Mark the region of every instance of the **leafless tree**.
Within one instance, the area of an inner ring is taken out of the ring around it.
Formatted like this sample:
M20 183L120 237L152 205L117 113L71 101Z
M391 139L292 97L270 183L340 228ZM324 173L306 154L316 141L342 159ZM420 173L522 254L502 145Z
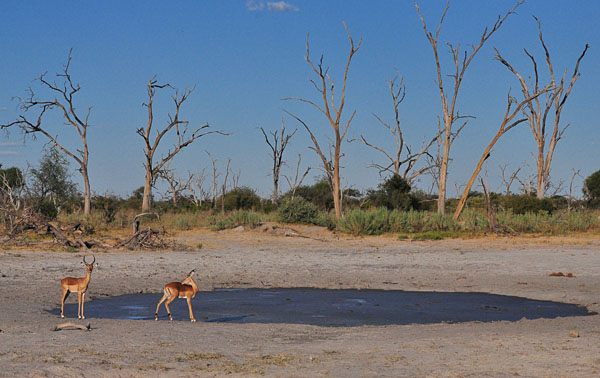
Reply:
M8 175L4 173L0 173L0 218L4 226L5 231L10 235L14 228L20 215L25 211L26 203L24 196L26 190L25 181L26 173L25 175L21 173L17 175L17 178L14 183L9 180Z
M210 124L206 123L199 127L194 129L189 137L186 135L188 131L189 121L180 119L179 116L181 106L189 97L195 88L187 89L181 96L178 90L173 88L170 84L159 84L155 77L148 81L147 90L149 101L143 104L148 110L148 121L146 126L137 129L137 133L144 139L145 168L146 172L145 177L144 192L142 206L142 211L147 213L151 208L151 197L152 187L155 182L157 175L163 168L168 163L184 148L188 146L201 137L211 134L215 134L228 135L228 134L215 130L207 130ZM166 88L172 89L174 93L171 97L175 107L175 111L173 115L169 114L167 125L163 129L158 129L153 140L151 135L154 121L154 99L157 89L163 89ZM161 156L158 162L154 163L154 156L163 137L172 130L176 131L177 141L165 154Z
M480 178L481 185L482 187L486 202L486 213L490 231L495 231L497 227L496 224L496 220L494 207L492 206L489 192L487 188L488 187L487 182L487 170L486 173L486 179L484 182L483 178Z
M303 181L308 174L311 169L311 167L307 167L307 168L299 179L300 166L301 162L301 154L298 154L298 161L296 167L293 182L291 178L285 175L284 176L290 188L291 194L291 199L293 200L295 196L295 193L298 187L301 186Z
M356 46L345 23L344 24L350 43L350 50L346 64L344 74L340 100L338 105L335 104L335 88L333 80L328 72L328 68L324 67L323 62L323 54L316 66L310 58L309 49L309 36L307 36L306 47L306 54L305 59L317 77L317 80L310 80L314 87L320 95L323 105L319 105L312 100L300 98L286 98L297 100L311 105L324 115L333 129L335 137L333 159L328 159L322 150L315 136L307 124L298 117L289 112L285 111L302 124L309 134L313 143L314 147L310 147L318 154L322 161L324 169L331 184L336 218L342 218L342 209L340 181L340 170L341 146L350 125L357 111L354 111L345 124L342 124L342 117L345 104L346 94L346 86L350 64L353 57L360 47L362 40L361 38Z
M227 163L227 165L225 171L225 175L222 186L221 187L221 212L224 213L225 211L225 196L227 192L227 185L230 168L231 158L228 158Z
M388 162L384 165L373 163L370 165L378 170L380 175L384 172L390 172L400 176L400 167L405 166L402 176L409 184L417 177L435 167L435 164L427 164L419 169L412 170L423 155L428 155L428 151L431 146L437 139L439 134L434 137L427 143L423 142L419 151L413 151L410 145L405 142L403 133L401 128L399 106L404 100L406 93L406 89L402 78L395 77L388 81L388 87L390 91L393 102L395 116L393 125L391 125L375 114L373 114L380 124L388 130L393 136L395 143L395 151L389 152L385 149L368 142L364 135L360 133L360 141L365 145L383 154Z
M233 171L233 168L231 171L232 178L231 176L231 181L232 189L234 190L238 189L239 185L239 181L241 177L242 172L241 169L238 169L237 173Z
M574 181L578 176L582 179L584 179L582 175L580 174L580 170L577 170L573 169L573 174L570 181L569 188L569 192L567 198L567 203L568 205L567 212L570 212L572 209L573 197L573 185Z
M421 14L419 5L415 3L426 36L433 50L437 73L437 83L442 101L443 121L442 135L440 139L443 149L441 164L439 168L438 203L438 212L445 215L445 208L447 175L450 156L450 149L454 139L467 124L466 116L460 115L456 107L459 90L466 71L475 56L487 41L502 25L509 15L513 13L524 2L520 1L503 16L499 15L496 21L491 28L485 28L477 45L473 45L471 53L461 50L460 44L456 45L447 43L452 56L454 65L452 73L448 75L453 81L451 89L444 83L442 69L438 52L438 39L442 24L448 10L450 1L448 0L440 20L435 35L428 30L425 20ZM462 122L461 126L455 127L457 122Z
M175 174L174 170L170 169L168 163L166 167L157 173L157 177L162 179L166 181L170 189L167 191L167 195L170 195L173 205L177 206L178 201L183 193L192 189L192 181L194 178L194 174L188 174L188 178L184 179L181 177Z
M535 180L535 175L536 174L531 171L531 167L527 164L524 165L529 168L529 173L523 178L518 177L520 176L515 176L515 178L519 183L521 187L520 193L528 195L535 194L536 187Z
M91 107L88 107L86 114L82 116L77 110L74 98L81 89L80 85L73 82L69 69L71 61L71 49L63 71L56 74L59 82L48 79L47 72L43 74L36 80L40 82L42 88L49 91L47 99L40 99L32 88L28 88L28 96L24 98L17 97L20 103L20 107L23 112L16 121L6 124L0 125L0 129L16 126L20 128L26 136L31 135L34 139L37 134L43 134L49 142L76 162L79 166L79 171L82 176L84 184L84 215L89 217L91 206L91 191L88 171L89 153L87 135ZM44 122L46 114L56 109L65 121L63 125L69 128L73 128L81 140L81 146L70 148L65 146L63 142L58 140L62 130L54 130L54 122ZM36 112L33 118L27 115Z
M540 42L544 50L546 63L550 76L550 85L553 89L542 99L538 97L522 111L527 117L536 145L535 159L537 168L536 192L537 198L543 198L550 185L550 170L554 152L558 142L562 137L569 124L561 128L560 121L563 108L579 76L579 66L589 47L587 43L577 61L568 85L565 81L567 72L566 68L558 83L555 77L554 70L549 51L543 39L541 22L534 16L538 25ZM496 51L496 59L505 65L520 81L522 92L524 98L530 97L532 93L538 92L541 85L537 63L535 57L524 48L525 53L532 62L534 75L529 85L518 71Z
M522 168L523 167L519 167L514 171L513 171L507 179L506 175L506 171L507 165L500 165L499 168L501 172L501 179L505 188L505 195L509 196L511 192L510 188L515 180L517 179L519 173Z
M216 161L209 152L206 152L210 159L212 164L212 205L213 209L216 209L216 201L218 194L218 185L217 180L220 175L217 170Z
M194 175L193 186L192 184L190 190L192 193L193 201L196 206L202 206L203 200L207 197L207 193L204 188L204 184L206 179L206 175L205 174L206 168L203 168L201 171Z
M513 122L513 120L517 114L521 113L522 108L543 94L549 89L550 85L536 92L532 95L526 98L517 105L515 109L511 111L512 106L516 103L516 100L508 94L506 111L504 117L496 134L485 149L470 178L457 205L457 208L453 216L454 220L458 219L466 200L470 190L481 170L484 163L489 157L494 146L500 138L502 136L516 126L528 120L524 117Z
M272 153L273 164L272 168L273 190L273 204L277 205L279 196L279 183L281 168L284 163L283 157L284 151L289 141L297 131L296 128L291 134L285 135L285 126L283 118L282 119L281 129L278 135L277 131L269 131L271 138L270 138L262 127L260 129L263 134L264 138Z

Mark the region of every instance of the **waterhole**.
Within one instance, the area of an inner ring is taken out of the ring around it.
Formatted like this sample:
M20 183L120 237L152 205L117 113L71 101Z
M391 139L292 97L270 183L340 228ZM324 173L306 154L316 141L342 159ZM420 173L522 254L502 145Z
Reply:
M596 315L582 306L560 302L536 300L519 297L482 293L458 292L420 292L385 290L365 290L343 289L337 290L306 288L283 288L279 289L217 289L213 291L198 292L192 303L194 314L198 321L241 323L281 323L329 326L392 325L471 322L516 321L523 318L532 319ZM153 320L156 306L163 294L132 294L91 300L85 304L85 318L131 319ZM186 299L176 299L170 306L174 320L189 321ZM65 317L76 317L78 303L65 303ZM159 320L168 320L166 309L162 305L159 312ZM60 308L50 311L58 316Z

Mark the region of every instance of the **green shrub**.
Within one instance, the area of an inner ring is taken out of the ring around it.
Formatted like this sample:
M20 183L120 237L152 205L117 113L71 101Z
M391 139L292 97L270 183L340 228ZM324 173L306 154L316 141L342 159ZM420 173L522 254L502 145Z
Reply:
M379 185L377 190L370 190L367 195L370 203L376 207L385 207L390 210L408 210L418 208L418 202L415 197L411 196L410 192L411 188L407 181L397 174L394 174Z
M58 214L58 210L54 203L48 200L42 200L37 202L35 206L36 212L49 219L56 219L56 218Z
M543 212L552 213L556 208L552 200L548 198L539 199L536 197L528 195L513 195L511 196L506 196L504 199L504 207L511 210L515 214L536 213Z
M320 211L327 212L334 208L334 203L331 188L327 179L322 179L311 186L301 186L296 189L295 196L294 198L301 197L307 201L315 205ZM291 194L289 191L288 193L284 194L283 198L290 198Z
M278 220L285 223L294 223L317 224L319 213L317 207L312 203L307 201L301 197L295 197L293 200L289 199L284 199L278 209Z
M248 187L239 187L230 191L225 194L225 211L238 210L245 210L256 209L260 208L261 204L261 198L256 194L254 190Z

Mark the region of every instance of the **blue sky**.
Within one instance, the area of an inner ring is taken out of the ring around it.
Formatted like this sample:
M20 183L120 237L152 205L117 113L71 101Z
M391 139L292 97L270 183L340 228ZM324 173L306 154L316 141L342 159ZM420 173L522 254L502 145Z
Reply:
M286 108L306 121L324 144L333 131L324 118L308 105L281 100L286 97L319 98L308 80L315 78L304 59L306 36L310 32L311 54L315 59L324 52L324 61L339 88L349 45L342 21L346 23L355 40L364 39L352 62L348 80L346 116L358 111L347 135L354 138L361 133L375 143L392 149L389 134L376 122L373 113L389 121L394 116L386 81L397 73L404 77L407 96L400 109L404 133L414 147L433 135L442 106L434 80L435 68L431 47L425 37L413 1L199 1L33 1L27 2L8 0L0 3L2 53L0 57L0 123L12 122L19 113L14 96L24 96L28 86L40 90L34 79L44 72L59 73L72 47L71 76L83 87L75 103L81 111L92 106L89 135L91 185L95 194L114 193L125 196L143 184L143 145L135 130L146 124L147 111L140 105L147 100L145 85L153 76L182 90L196 85L195 91L182 108L181 116L195 126L208 122L212 128L231 133L229 137L214 135L203 138L182 152L171 165L182 176L210 167L206 151L216 158L222 172L229 157L234 171L242 173L238 184L253 187L265 198L271 194L270 157L259 126L271 131L280 128L282 116L290 132L299 126L281 110ZM506 105L506 93L520 94L518 82L494 57L493 46L525 76L532 72L522 48L534 53L543 67L534 14L541 20L545 38L557 73L567 69L569 75L586 42L591 45L580 67L581 75L561 117L564 123L571 125L558 146L553 163L552 180L569 180L575 167L584 177L600 169L600 113L597 90L600 86L599 30L600 1L531 0L524 4L484 46L467 72L458 100L460 113L475 116L453 145L447 195L456 196L455 186L467 181L482 151L496 131ZM484 27L514 5L515 1L452 0L439 40L467 46L477 42ZM487 163L488 177L493 190L501 190L498 165L506 163L510 171L526 163L522 171L532 173L534 142L527 125L523 125L501 138ZM343 144L342 184L363 190L379 184L379 174L367 165L383 161L377 154L358 143ZM45 139L25 140L17 130L0 135L0 161L4 167L37 165ZM302 154L303 166L315 167L307 183L313 183L319 164L306 131L299 129L286 151L288 164L283 173L290 175L298 153ZM436 27L446 1L421 1L421 10L431 29ZM76 148L78 141L59 120L49 118L50 127L69 148ZM156 99L157 127L173 109L167 94L159 92ZM448 74L451 67L446 48L439 49ZM429 180L425 176L418 186L427 189ZM172 141L163 141L163 153Z

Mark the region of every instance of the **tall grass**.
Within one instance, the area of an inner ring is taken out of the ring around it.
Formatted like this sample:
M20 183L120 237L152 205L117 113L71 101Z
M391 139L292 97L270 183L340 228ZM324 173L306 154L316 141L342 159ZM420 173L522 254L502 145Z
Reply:
M482 234L491 231L485 212L477 209L465 209L457 221L452 220L452 216L423 211L400 211L380 208L370 210L350 209L343 218L337 219L332 213L319 212L310 223L353 235L377 235L392 233L416 237L420 234L435 233L446 235ZM600 211L583 210L550 214L544 211L521 214L514 214L508 210L496 213L496 225L506 231L519 234L538 234L561 235L574 232L600 231ZM189 230L205 227L216 230L221 230L243 226L253 228L264 222L280 220L280 214L273 212L268 214L246 210L239 210L224 213L208 211L189 211L167 212L161 214L159 220L155 217L145 217L141 219L142 227L164 227L168 230ZM87 219L78 213L58 215L61 222L80 222L85 233L92 234L96 232L131 228L131 221L137 212L133 210L119 210L109 224L101 212L93 212Z

